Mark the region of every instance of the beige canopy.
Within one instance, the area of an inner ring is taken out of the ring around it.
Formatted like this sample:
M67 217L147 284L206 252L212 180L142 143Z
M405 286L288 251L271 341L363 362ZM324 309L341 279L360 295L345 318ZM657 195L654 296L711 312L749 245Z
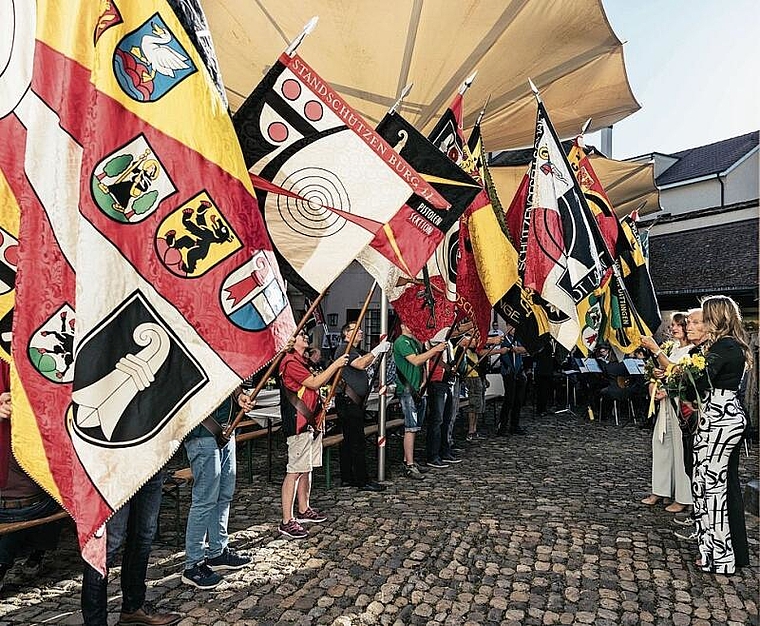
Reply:
M378 122L408 82L415 85L399 111L419 129L429 130L464 81L475 69L479 73L465 99L465 127L472 126L487 97L491 98L482 126L486 149L493 150L532 145L535 122L535 103L528 86L528 77L538 86L559 135L576 135L587 118L593 118L591 130L609 126L640 108L630 89L624 67L622 45L612 31L599 0L289 0L203 0L232 109L236 109L311 17L319 16L319 24L297 52L371 122Z
M654 163L642 163L612 160L597 154L590 154L590 161L608 195L617 215L621 217L637 209L640 215L645 215L659 210L659 194L654 182ZM515 194L521 180L527 169L525 165L518 166L496 166L489 169L502 205L507 208Z

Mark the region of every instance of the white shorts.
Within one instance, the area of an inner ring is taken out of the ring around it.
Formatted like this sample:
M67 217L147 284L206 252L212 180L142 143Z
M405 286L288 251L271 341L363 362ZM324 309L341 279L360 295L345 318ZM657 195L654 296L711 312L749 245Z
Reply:
M313 468L322 466L322 433L320 432L315 439L313 432L309 431L298 435L291 436L287 438L288 454L287 473L307 473L313 470Z

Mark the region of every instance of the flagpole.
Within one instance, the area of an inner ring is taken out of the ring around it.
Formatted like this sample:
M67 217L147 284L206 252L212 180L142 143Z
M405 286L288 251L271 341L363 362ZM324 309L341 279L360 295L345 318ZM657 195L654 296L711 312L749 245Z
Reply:
M396 101L391 107L388 112L388 114L395 114L397 109L400 105L403 100L410 92L413 87L414 83L411 83L405 86L400 95Z
M379 404L378 423L378 434L377 443L378 447L377 456L377 469L378 481L384 481L386 472L386 434L387 412L387 397L385 392L387 383L387 359L383 358L379 365L379 375L378 400ZM380 329L381 336L388 336L388 299L386 291L382 288L381 292Z
M482 108L476 121L475 126L478 126L481 122L484 115L486 109L489 103L491 98L491 94L489 94Z
M356 321L354 328L348 340L346 348L342 356L348 356L353 346L353 344L368 309L378 283L374 280L368 292L363 306ZM343 367L339 367L333 377L330 388L326 397L322 404L321 410L316 420L317 428L320 429L324 422L329 404L335 395L337 388L337 384L340 379Z
M291 57L295 54L296 51L307 35L311 34L315 28L319 20L318 16L314 16L304 27L300 34L292 40L286 49L285 54Z
M423 396L427 388L430 381L430 376L442 359L442 351L436 354L430 368L430 375L427 376L425 382L422 386L419 392L419 396ZM458 309L455 317L442 343L447 343L450 339L456 326L460 320Z
M276 370L285 354L286 350L282 348L275 356L262 377L249 395L250 399L254 401L265 385L267 381ZM286 348L301 331L327 292L329 285L315 299L311 304L302 318L286 344ZM243 418L246 412L245 410L241 408L234 419L221 435L225 440L229 441L235 429Z

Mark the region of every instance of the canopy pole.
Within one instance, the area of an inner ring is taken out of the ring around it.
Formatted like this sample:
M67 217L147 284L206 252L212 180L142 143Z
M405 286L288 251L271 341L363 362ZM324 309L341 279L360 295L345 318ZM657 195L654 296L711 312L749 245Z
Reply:
M379 384L378 388L379 398L378 430L377 441L378 448L377 455L377 467L378 481L384 481L386 478L386 434L387 412L387 397L386 393L387 375L387 358L381 360L379 367ZM388 337L388 299L386 291L382 288L381 292L380 311L380 332L381 336Z

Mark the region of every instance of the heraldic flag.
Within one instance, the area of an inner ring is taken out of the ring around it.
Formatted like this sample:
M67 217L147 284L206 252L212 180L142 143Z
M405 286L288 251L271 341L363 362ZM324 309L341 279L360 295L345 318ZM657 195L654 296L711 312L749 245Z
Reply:
M545 346L549 336L549 323L547 313L543 305L543 301L538 294L523 285L522 278L519 273L516 282L494 306L494 310L506 321L514 327L517 338L530 353L536 353ZM528 194L529 176L525 174L510 204L499 223L511 243L521 241L522 229Z
M0 166L22 211L12 346L13 450L23 468L65 507L76 522L84 559L103 572L105 564L104 522L167 462L185 436L247 377L270 360L292 333L294 322L229 117L199 55L166 1L104 2L15 2L12 24L1 24L13 34L10 59L0 76Z
M599 288L590 294L578 306L581 335L578 345L585 353L594 349L599 341L605 340L623 353L630 353L640 345L641 331L650 334L649 330L639 318L636 309L630 306L624 290L617 276L622 275L618 259L613 259L617 266L617 274L610 266ZM582 190L588 206L595 219L607 250L614 256L620 249L628 248L628 243L619 221L613 210L611 203L587 155L577 139L567 157Z
M543 104L539 101L533 159L529 169L529 182L522 228L519 267L524 286L538 293L546 303L551 335L569 351L578 341L580 330L577 307L588 295L598 288L606 268L604 248L588 208Z
M377 234L369 246L360 253L358 259L371 275L392 294L396 285L396 280L388 281L397 278L398 274L389 264L390 259L407 277L416 277L431 257L449 229L459 218L478 192L479 185L400 115L390 111L375 129L427 182L442 195L451 206L447 209L437 209L415 194Z
M621 228L624 235L621 242L619 238L618 253L625 286L639 316L646 326L644 331L651 335L661 324L661 315L654 288L643 251L637 224L637 210L621 220Z
M343 100L339 94L297 55L283 54L235 114L234 123L272 242L289 266L316 291L323 291L357 256L414 193L436 208L448 208L448 203Z
M420 340L426 340L434 336L454 322L458 308L460 318L467 318L477 327L481 342L485 340L490 322L490 307L478 277L467 227L463 217L451 226L427 264L430 286L429 300L433 303L434 316L424 310L425 302L417 291L409 288L393 303L394 309ZM464 165L469 158L472 170L471 158L466 147L461 126L462 112L462 93L456 95L450 106L443 114L429 136L429 140L453 162L466 172L472 174ZM481 184L477 180L478 186L477 193L466 209L466 213L471 213L474 207L482 207L489 201L483 196Z

